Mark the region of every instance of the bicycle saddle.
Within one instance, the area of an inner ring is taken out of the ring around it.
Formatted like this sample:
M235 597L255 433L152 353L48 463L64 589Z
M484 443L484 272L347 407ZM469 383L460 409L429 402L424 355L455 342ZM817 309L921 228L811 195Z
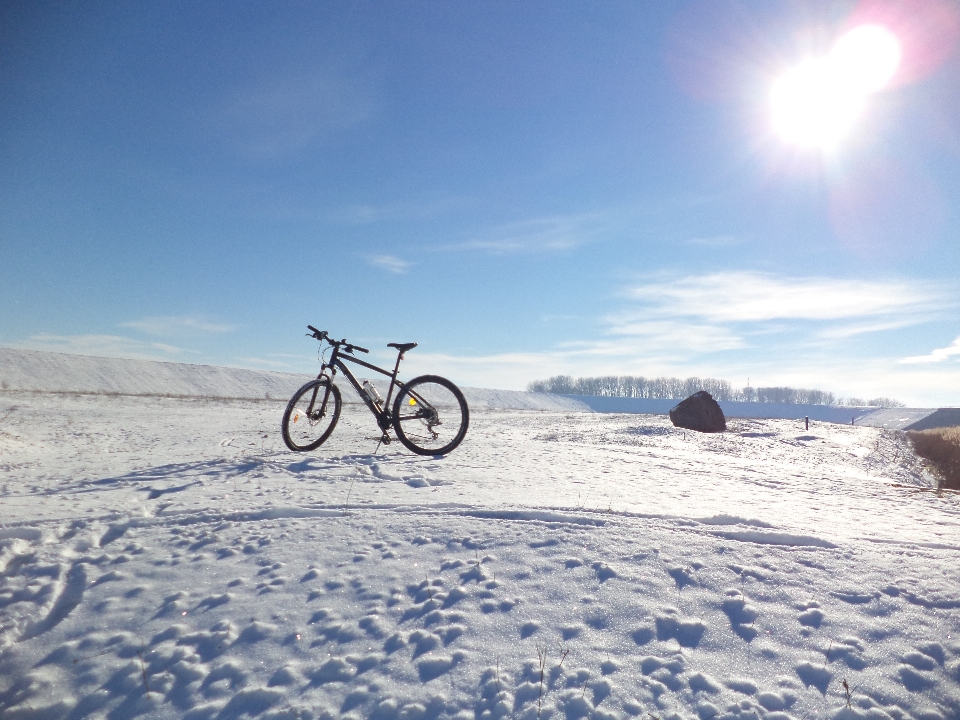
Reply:
M417 347L418 343L390 343L386 346L396 348L401 354L406 352L416 347Z

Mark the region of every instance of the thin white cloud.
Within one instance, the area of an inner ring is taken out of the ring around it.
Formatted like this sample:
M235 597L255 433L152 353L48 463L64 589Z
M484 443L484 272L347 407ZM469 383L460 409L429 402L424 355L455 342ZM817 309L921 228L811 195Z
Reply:
M392 255L373 255L368 257L368 262L374 266L398 274L405 273L412 263L401 259Z
M28 340L10 345L23 349L42 350L82 355L168 361L182 358L183 354L194 354L194 351L164 343L144 341L123 336L91 334L67 336L41 333L31 336Z
M903 328L918 324L920 318L911 315L903 319L897 320L843 324L822 329L817 332L817 336L826 340L836 340L849 338L865 334Z
M251 82L218 101L207 109L206 120L212 132L222 141L244 155L257 159L273 159L290 155L329 135L367 119L372 114L372 104L361 83L345 77L339 71L329 68L319 68L303 73L264 77Z
M901 359L900 363L908 364L919 363L931 363L942 362L953 356L960 356L960 336L948 346L944 348L935 349L928 355L908 357Z
M379 204L365 203L350 205L326 214L326 219L331 222L355 225L366 225L381 222L432 217L448 212L465 204L464 200L452 197L422 202L398 202Z
M689 238L687 244L700 247L713 248L721 248L738 246L744 244L742 239L732 235L718 235L720 236L700 237Z
M923 320L921 314L944 307L945 295L941 288L931 283L899 280L881 281L851 280L819 277L791 278L752 272L721 272L672 280L647 282L628 288L625 296L642 303L659 316L694 317L718 323L782 320L834 320L892 315L916 314L918 323Z
M649 320L633 315L622 315L607 317L608 334L643 339L662 347L669 347L675 350L686 350L696 352L708 352L735 349L745 347L742 338L725 327L667 320Z
M572 216L553 216L538 218L502 225L487 232L462 242L449 245L442 249L462 251L478 251L496 255L502 255L522 253L543 253L565 251L592 241L599 232L600 216L591 214Z
M921 281L898 279L884 282L813 277L786 277L745 271L651 280L631 287L622 294L634 301L598 320L603 334L596 338L587 326L577 333L588 338L556 345L549 350L486 356L425 355L410 360L425 372L446 372L469 386L522 388L531 380L559 374L591 376L617 374L721 377L741 386L750 376L755 381L822 388L844 396L894 396L909 402L956 402L958 390L925 387L916 377L919 368L908 370L895 356L851 358L848 339L854 336L912 326L938 318L956 302L948 287ZM927 363L960 354L960 340L922 360ZM741 350L754 348L747 357Z
M196 317L186 316L154 316L132 321L120 323L121 326L138 330L147 334L159 336L205 335L226 333L234 330L236 326L220 323L213 323Z

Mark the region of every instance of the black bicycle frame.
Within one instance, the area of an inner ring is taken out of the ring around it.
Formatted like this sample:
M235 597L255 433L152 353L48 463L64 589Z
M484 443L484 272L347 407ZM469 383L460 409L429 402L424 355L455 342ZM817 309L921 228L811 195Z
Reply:
M399 353L393 373L348 354L341 354L339 344L333 346L333 351L329 360L321 366L321 372L317 379L326 377L325 372L330 369L329 381L332 385L337 368L344 374L376 419L381 430L385 432L392 426L393 418L390 408L390 403L395 385L400 392L405 386L397 377L400 362L403 358L403 353ZM391 378L391 380L382 411L377 407L358 381L345 364L344 360L357 364ZM325 413L327 396L325 397L320 411Z

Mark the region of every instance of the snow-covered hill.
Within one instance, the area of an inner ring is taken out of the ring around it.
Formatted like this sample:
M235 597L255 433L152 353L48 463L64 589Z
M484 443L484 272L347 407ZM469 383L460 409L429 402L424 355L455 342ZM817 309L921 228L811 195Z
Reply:
M296 389L314 376L307 375L179 363L85 356L39 351L0 348L0 389L18 391L65 392L235 399L289 399ZM578 400L550 394L471 388L462 388L471 407L486 408L591 412L590 408ZM360 403L353 390L343 392L344 402ZM347 387L346 381L340 380L339 384Z

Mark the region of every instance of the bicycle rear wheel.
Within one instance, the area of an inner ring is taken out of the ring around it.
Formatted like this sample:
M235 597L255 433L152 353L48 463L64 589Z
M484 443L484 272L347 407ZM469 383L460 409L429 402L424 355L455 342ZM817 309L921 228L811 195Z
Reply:
M393 423L398 439L412 452L423 455L442 455L451 451L459 445L466 433L469 423L469 410L462 392L450 381L438 376L426 375L416 378L405 384L395 400L393 411Z
M338 422L342 405L339 389L326 378L321 378L307 383L296 392L287 405L281 424L282 435L285 443L291 451L310 451L320 446L330 435Z

